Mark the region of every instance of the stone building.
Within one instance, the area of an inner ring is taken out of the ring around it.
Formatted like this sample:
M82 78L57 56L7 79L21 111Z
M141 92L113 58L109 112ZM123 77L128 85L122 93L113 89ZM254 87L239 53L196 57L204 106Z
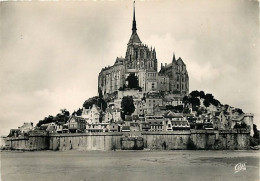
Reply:
M100 108L94 104L93 104L91 108L87 109L86 110L83 106L82 116L86 121L89 124L95 123L99 123L100 122L101 112Z
M27 133L32 130L33 130L33 123L31 122L26 122L20 127L17 128L19 129L21 133Z
M101 70L98 77L98 88L101 89L103 94L112 93L116 91L121 87L126 86L126 78L131 74L129 73L134 73L138 77L139 87L141 87L143 92L153 92L160 91L173 93L177 93L185 95L189 93L189 78L185 63L183 61L181 58L175 59L175 55L173 58L172 63L164 66L162 64L161 69L158 74L157 68L158 64L155 48L149 47L145 44L143 44L137 33L137 29L135 15L135 7L134 7L132 27L132 33L128 43L125 58L117 58L113 66L106 67Z
M69 132L73 133L84 132L86 127L86 120L84 118L76 116L71 116L68 121L68 126Z
M166 63L164 67L162 63L161 66L161 70L159 71L159 75L162 76L168 76L169 78L169 90L174 93L187 94L189 93L189 78L188 73L186 67L186 65L181 58L178 58L177 61L174 54L173 56L172 63L171 63L167 65Z

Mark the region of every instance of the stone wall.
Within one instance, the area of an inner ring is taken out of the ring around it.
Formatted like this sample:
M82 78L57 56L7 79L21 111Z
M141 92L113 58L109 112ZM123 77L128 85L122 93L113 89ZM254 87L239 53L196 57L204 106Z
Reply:
M49 149L48 144L49 146L49 140L48 136L44 135L45 136L29 136L13 137L9 137L5 138L5 146L7 149L16 150L23 150L27 151L40 150L44 150Z
M144 139L144 147L148 149L155 150L170 150L183 149L187 149L187 143L189 138L191 134L189 130L182 130L184 131L165 132L144 132L143 131L142 136Z
M231 150L240 149L249 149L249 139L250 133L249 131L241 130L225 130L221 131L213 130L191 130L191 139L196 146L197 149L201 149L220 150L227 149Z
M63 150L61 151L68 150L78 150L82 151L95 150L106 150L121 149L121 145L120 140L123 134L121 133L79 133L71 134L65 133L67 134L51 134L50 136L50 140L49 149L52 150Z
M231 131L203 130L182 130L184 131L164 132L135 132L135 134L131 133L72 133L41 135L32 135L25 137L9 137L5 138L6 148L18 150L43 150L47 149L52 150L59 150L63 151L68 150L80 150L84 151L95 150L112 150L116 149L129 150L147 149L154 150L173 150L198 149L221 150L230 149L228 150L243 149L249 149L249 141L250 131L233 130Z
M144 146L144 142L142 137L122 137L121 140L121 149L124 150L143 150Z

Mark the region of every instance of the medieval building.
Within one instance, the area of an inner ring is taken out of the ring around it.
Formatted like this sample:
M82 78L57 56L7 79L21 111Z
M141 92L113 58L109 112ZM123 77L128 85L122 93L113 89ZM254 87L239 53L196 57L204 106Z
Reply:
M134 7L132 27L132 34L128 43L125 58L117 58L113 66L103 68L99 74L98 81L98 87L102 90L103 94L110 93L117 91L126 84L126 78L130 75L128 74L134 73L138 77L139 87L141 87L143 92L151 92L162 91L172 93L177 93L185 95L189 93L189 79L185 64L181 58L176 60L174 55L171 63L165 66L161 65L161 69L158 74L157 67L157 61L156 52L154 48L153 49L142 43L137 33L136 21L135 16L135 7Z

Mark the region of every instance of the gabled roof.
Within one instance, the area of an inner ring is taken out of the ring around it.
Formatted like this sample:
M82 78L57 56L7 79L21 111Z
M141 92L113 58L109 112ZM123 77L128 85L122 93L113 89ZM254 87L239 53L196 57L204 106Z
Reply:
M181 58L180 56L177 60L177 64L181 65L180 64L186 65L185 64Z
M182 118L183 116L183 114L178 114L171 111L169 111L165 113L164 116L164 117L169 118Z
M99 112L101 112L101 109L95 104L93 104L91 108L92 109L97 108L95 109Z
M166 69L171 67L172 65L172 63L170 63L165 66Z
M137 33L135 32L133 32L129 40L128 45L133 44L141 44L142 43Z

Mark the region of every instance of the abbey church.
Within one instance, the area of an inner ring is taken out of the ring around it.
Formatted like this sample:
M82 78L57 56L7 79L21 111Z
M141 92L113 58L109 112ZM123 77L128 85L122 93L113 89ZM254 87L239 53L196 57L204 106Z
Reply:
M147 45L143 44L138 35L137 30L135 14L135 6L134 8L133 15L132 30L132 34L128 43L125 58L117 58L113 66L103 68L99 74L98 81L98 86L103 94L107 94L112 93L125 86L127 83L126 79L130 74L134 74L138 79L139 85L144 93L153 92L162 92L186 95L189 93L189 78L185 63L183 61L181 58L176 59L174 54L170 64L161 65L159 72L158 69L158 63L156 55L156 50L148 47Z

